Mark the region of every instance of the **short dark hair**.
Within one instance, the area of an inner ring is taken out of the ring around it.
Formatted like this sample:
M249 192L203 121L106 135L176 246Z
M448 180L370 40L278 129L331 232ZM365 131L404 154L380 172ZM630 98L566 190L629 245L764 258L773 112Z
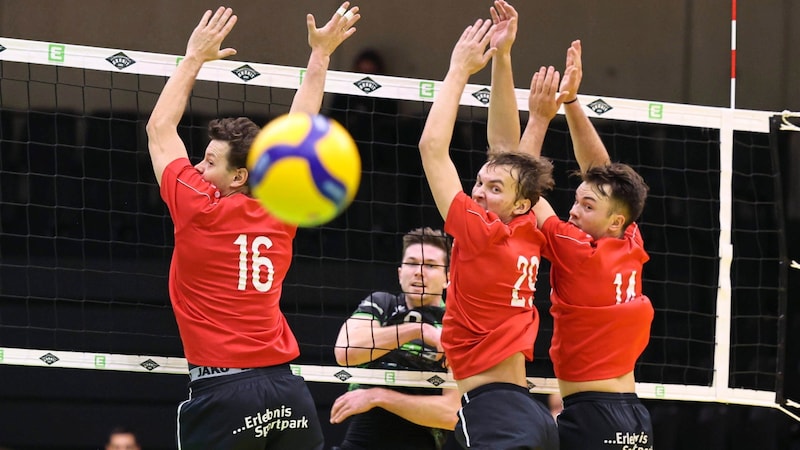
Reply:
M610 163L610 164L594 166L579 175L583 181L595 185L602 194L610 198L614 208L613 212L618 212L624 215L626 219L623 230L639 218L643 210L649 188L642 177L631 166L621 163ZM605 191L604 186L609 186L610 193Z
M555 183L552 175L553 169L552 163L548 160L544 158L537 158L525 153L511 152L500 152L492 155L487 162L487 166L510 166L512 177L514 176L514 168L516 172L517 191L515 200L526 199L531 200L531 207L536 204L541 196L552 189Z
M214 140L221 140L229 143L230 147L230 151L228 157L228 168L233 169L246 168L247 157L250 147L261 128L251 120L245 117L239 117L237 118L225 118L212 120L209 124L208 128L209 132L209 137Z
M108 435L108 440L107 444L110 444L112 437L116 435L123 434L128 434L132 435L136 444L139 445L138 438L137 434L132 429L122 426L117 426L110 431Z
M451 246L448 238L444 232L440 230L435 230L429 227L424 227L422 228L417 228L410 231L403 236L403 243L402 254L405 255L406 250L411 246L417 244L425 245L425 244L434 246L441 249L445 252L445 265L449 266Z

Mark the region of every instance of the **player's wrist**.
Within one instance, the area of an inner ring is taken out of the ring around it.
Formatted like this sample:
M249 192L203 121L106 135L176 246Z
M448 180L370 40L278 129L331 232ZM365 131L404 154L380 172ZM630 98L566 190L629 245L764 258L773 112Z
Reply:
M374 408L377 407L385 409L386 403L386 396L388 389L380 387L376 387L369 389L370 394L369 401L370 406Z

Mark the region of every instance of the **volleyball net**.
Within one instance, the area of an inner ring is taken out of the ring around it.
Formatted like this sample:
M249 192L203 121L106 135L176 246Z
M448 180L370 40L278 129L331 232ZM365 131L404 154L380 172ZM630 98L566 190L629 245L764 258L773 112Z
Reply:
M0 257L0 364L159 373L188 373L168 299L167 279L173 242L172 224L159 194L147 151L145 124L160 92L180 58L174 55L0 38ZM643 289L656 307L650 343L636 366L637 391L642 398L721 402L784 408L783 380L786 352L787 255L782 173L777 135L782 132L774 113L584 95L580 99L614 160L630 164L644 176L651 190L640 224L651 259L645 266ZM420 226L442 227L422 171L416 143L440 81L329 71L323 113L340 121L356 139L363 162L362 184L351 208L327 225L298 231L293 264L284 286L282 307L301 346L301 356L291 368L309 381L440 387L454 384L445 374L356 368L336 366L333 348L339 328L369 292L399 290L396 274L404 233ZM260 125L287 111L305 70L300 68L227 60L205 64L178 129L196 163L207 145L207 122L216 117L248 116ZM464 92L450 152L467 187L485 160L488 86L469 84ZM572 203L576 181L567 176L576 167L564 116L554 118L545 140L543 155L553 160L557 187L549 200L564 215ZM542 317L534 361L527 366L531 389L538 393L558 392L548 353L553 324L548 312L549 274L546 262L539 276L535 303ZM515 91L526 120L527 90Z

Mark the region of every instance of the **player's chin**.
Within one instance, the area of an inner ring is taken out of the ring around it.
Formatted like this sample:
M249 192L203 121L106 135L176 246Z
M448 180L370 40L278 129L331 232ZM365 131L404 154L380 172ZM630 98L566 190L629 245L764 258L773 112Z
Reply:
M422 289L412 288L410 292L405 293L407 300L416 307L422 306L424 295Z

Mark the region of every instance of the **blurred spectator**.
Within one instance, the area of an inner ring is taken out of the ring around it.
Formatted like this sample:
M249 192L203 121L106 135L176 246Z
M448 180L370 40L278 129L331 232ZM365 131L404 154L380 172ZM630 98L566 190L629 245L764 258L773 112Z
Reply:
M356 84L367 96L338 94L334 96L330 110L329 115L344 125L357 140L373 140L372 133L377 132L372 126L372 120L388 116L393 119L398 111L398 100L383 98L378 98L380 88L370 85L373 90L365 90L360 86L367 86L367 84L360 85ZM350 71L367 75L384 75L386 70L383 58L377 50L371 49L365 49L358 54L353 61ZM373 91L379 91L374 96L370 95Z
M108 440L105 446L105 450L141 450L136 434L130 429L123 427L116 427L109 433Z

